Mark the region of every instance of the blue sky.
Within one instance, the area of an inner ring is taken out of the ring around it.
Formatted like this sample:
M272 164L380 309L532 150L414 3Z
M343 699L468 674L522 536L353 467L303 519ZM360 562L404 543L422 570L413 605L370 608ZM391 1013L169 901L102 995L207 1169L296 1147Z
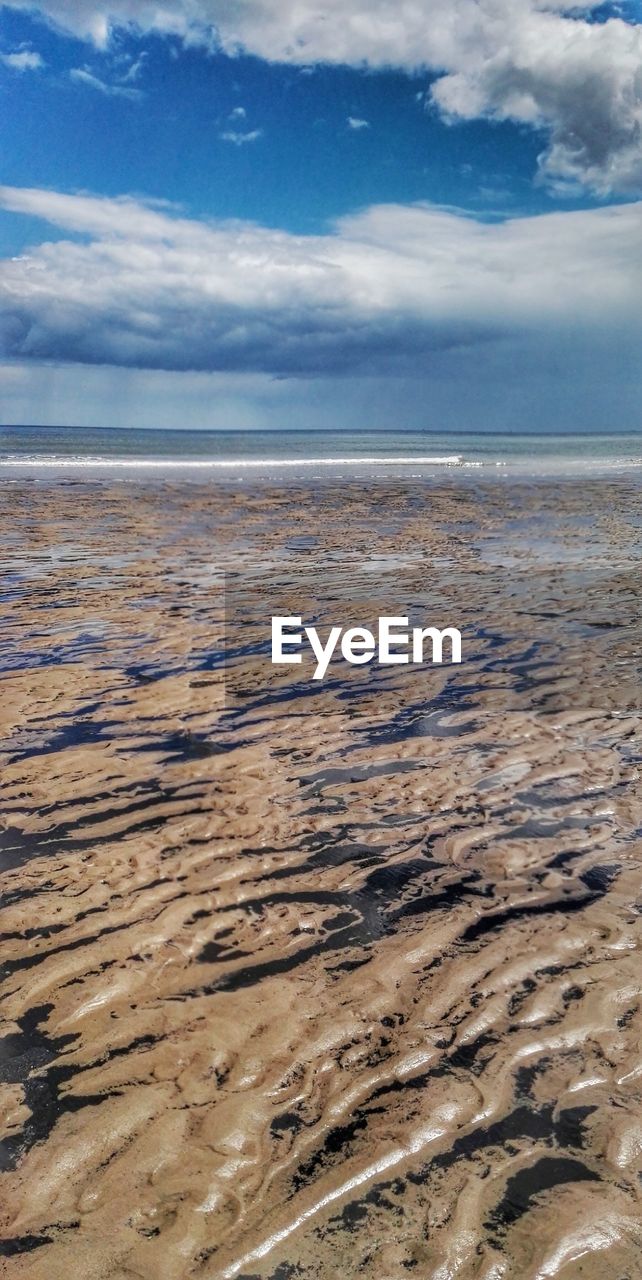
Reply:
M554 0L454 0L449 9L434 0L326 0L247 0L239 6L219 0L170 0L161 8L144 0L47 0L38 11L21 1L0 7L0 99L5 128L0 150L0 310L2 421L99 425L234 426L415 426L503 429L637 428L641 424L636 334L641 316L642 42L639 4L575 7Z
M373 203L427 201L458 205L480 211L542 211L560 204L559 198L532 179L543 144L542 132L506 122L471 121L448 127L435 111L426 110L425 93L432 79L428 73L368 72L342 67L293 68L253 58L183 50L178 40L152 36L142 42L123 32L112 50L96 50L5 8L2 12L2 48L19 47L24 41L38 49L48 65L43 75L3 74L3 114L12 124L3 141L3 181L10 185L48 187L113 195L132 192L185 204L194 215L243 218L304 233L323 229L329 219ZM118 64L134 66L143 52L145 60L133 85L140 98L109 95L69 76L78 67L117 89ZM250 134L258 129L261 137L241 145L225 141L225 133ZM3 246L11 247L10 234L19 246L20 227L2 228ZM587 203L583 193L576 193L572 205ZM360 128L350 127L348 120L368 122ZM234 122L230 117L241 109L247 114Z

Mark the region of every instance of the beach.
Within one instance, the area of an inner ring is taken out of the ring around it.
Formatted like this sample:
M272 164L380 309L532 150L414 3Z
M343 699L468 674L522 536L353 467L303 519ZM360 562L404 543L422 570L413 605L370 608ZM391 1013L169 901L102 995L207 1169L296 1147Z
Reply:
M3 1077L0 1251L24 1280L182 1280L186 1276L249 1280L391 1280L407 1273L425 1280L631 1280L642 1271L642 1146L640 1040L640 480L634 472L529 477L447 467L432 475L237 477L2 472L0 529L2 661L0 711ZM406 611L462 629L463 664L415 669L331 665L325 682L266 666L263 628L273 612L352 623Z

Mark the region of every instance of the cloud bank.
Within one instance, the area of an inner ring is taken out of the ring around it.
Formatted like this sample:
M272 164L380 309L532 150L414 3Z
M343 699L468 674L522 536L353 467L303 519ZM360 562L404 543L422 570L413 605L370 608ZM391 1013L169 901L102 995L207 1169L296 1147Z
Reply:
M601 195L642 191L642 26L614 16L605 21L591 21L592 11L602 8L597 0L578 5L570 0L424 0L312 0L163 0L40 0L39 11L53 23L103 47L116 26L176 35L189 43L236 53L241 50L271 61L303 65L318 62L438 73L429 100L450 121L484 118L515 121L546 130L548 140L540 158L541 177L560 187L581 185ZM12 7L33 10L33 0L12 0Z
M58 237L0 265L0 340L5 357L151 369L266 373L285 377L390 374L428 375L435 354L522 339L532 344L556 334L563 347L580 340L599 353L605 342L626 341L642 321L642 203L482 224L460 214L426 206L378 206L340 221L328 236L297 236L245 223L209 224L127 198L111 199L0 187L0 207L47 221L59 229Z

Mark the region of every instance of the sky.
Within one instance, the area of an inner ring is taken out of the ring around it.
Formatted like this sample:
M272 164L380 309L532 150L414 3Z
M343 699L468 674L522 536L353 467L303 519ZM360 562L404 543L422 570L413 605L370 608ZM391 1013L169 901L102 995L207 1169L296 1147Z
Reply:
M639 339L642 316L642 2L574 5L558 0L306 0L17 0L0 8L0 423L86 426L482 430L636 430L642 427Z

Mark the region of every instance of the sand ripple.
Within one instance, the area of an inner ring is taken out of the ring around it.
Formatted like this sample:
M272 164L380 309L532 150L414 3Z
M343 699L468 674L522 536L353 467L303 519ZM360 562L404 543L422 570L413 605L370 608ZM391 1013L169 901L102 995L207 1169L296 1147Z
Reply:
M626 481L477 487L455 478L438 487L382 482L375 501L358 486L233 492L207 485L4 485L1 533L2 941L2 1250L18 1277L174 1280L189 1276L273 1280L386 1279L413 1272L424 1280L622 1280L642 1274L642 1092L640 977L639 491ZM421 599L426 590L466 625L468 659L460 669L406 673L340 671L321 688L262 678L255 652L259 625L277 590L291 602ZM228 687L224 687L225 571L227 578Z

